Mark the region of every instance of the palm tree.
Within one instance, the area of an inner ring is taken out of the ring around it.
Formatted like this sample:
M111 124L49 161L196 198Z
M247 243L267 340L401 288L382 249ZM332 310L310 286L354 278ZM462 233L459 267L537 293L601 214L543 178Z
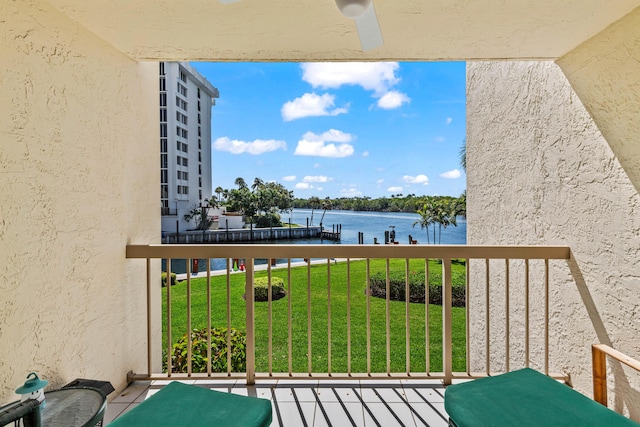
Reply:
M313 222L314 210L321 207L321 200L316 196L314 196L309 199L309 206L310 204L312 210L311 214L310 225L314 226L313 225Z
M463 170L466 172L466 139L463 139L463 144L460 149L459 154L460 164Z
M427 239L427 243L430 244L429 235L429 226L433 224L434 226L434 245L435 243L435 214L436 216L435 202L432 196L427 196L423 205L422 209L418 209L417 212L421 218L413 223L413 227L420 225L421 229L426 229Z
M221 195L222 195L224 191L222 187L218 186L215 190L215 194L217 194L218 198L218 202L222 201L221 200Z
M234 182L236 186L240 189L245 188L247 188L247 185L245 181L242 177L237 177Z
M322 202L322 208L324 209L323 214L320 221L320 225L322 225L325 214L327 210L331 210L332 206L332 202L330 198L328 197L326 197Z
M255 191L259 188L264 185L264 181L261 179L257 177L255 178L254 179L254 183L253 183L251 188Z

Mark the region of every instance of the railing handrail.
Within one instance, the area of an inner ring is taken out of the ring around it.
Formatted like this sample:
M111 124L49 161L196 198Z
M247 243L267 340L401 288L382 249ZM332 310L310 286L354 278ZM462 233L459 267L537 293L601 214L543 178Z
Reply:
M536 246L522 245L518 246L500 245L339 245L264 245L242 244L153 244L141 245L131 244L126 247L126 258L172 258L176 259L193 258L352 258L421 258L440 259L444 258L457 259L462 258L473 259L571 259L570 246Z

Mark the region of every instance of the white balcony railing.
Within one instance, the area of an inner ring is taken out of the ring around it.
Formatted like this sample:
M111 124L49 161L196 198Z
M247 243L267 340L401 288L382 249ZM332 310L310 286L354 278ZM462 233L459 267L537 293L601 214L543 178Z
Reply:
M127 245L126 258L147 260L148 372L133 374L132 379L233 377L245 379L250 385L258 378L355 378L412 378L441 379L448 385L453 379L472 378L495 373L495 352L500 351L504 361L498 369L509 372L513 341L524 342L524 365L528 366L533 356L530 351L530 329L543 330L543 348L536 346L536 355L541 352L542 360L536 362L549 375L562 376L549 372L549 287L553 285L549 273L549 263L570 259L570 248L561 246L332 245ZM226 315L225 327L230 328L239 318L246 333L246 371L232 372L231 353L227 353L227 373L212 372L210 346L211 335L207 336L209 352L206 373L192 373L191 340L188 345L186 373L158 369L158 346L151 331L159 330L159 322L164 322L163 345L167 355L171 354L175 335L172 324L176 317L187 320L181 333L186 333L197 323L212 328L212 311L216 316L223 308ZM172 286L165 286L163 319L151 316L160 285L158 272L153 271L159 259L165 259L168 271L172 260L185 259L190 267L192 259L225 259L226 271L214 273L207 264L206 278L193 279L193 275L187 274L185 295L187 300L178 307L172 300ZM424 274L427 290L429 277L442 275L441 308L429 305L429 290L421 304L410 301L410 277L417 273ZM472 322L475 331L484 330L486 365L483 373L472 372L469 358L472 342L470 335ZM452 307L452 265L464 265L465 310ZM265 274L269 284L268 300L257 308L254 299L254 277ZM374 298L368 290L373 273L386 277L385 299ZM287 302L272 301L271 282L276 275L283 278L287 291ZM244 282L243 313L232 313L232 289L238 280ZM403 275L405 301L391 301L391 276ZM540 295L535 301L536 309L541 315L531 316L530 283L534 283ZM510 305L514 297L525 309L513 323ZM204 308L192 307L192 296L202 292L207 293ZM491 336L497 315L506 332L500 337ZM244 259L244 272L233 272L229 259ZM278 259L281 269L276 270L271 262L257 267L256 260ZM497 285L503 293L498 310L492 300ZM483 290L483 298L471 299L470 285ZM214 291L227 301L217 306L211 302ZM274 320L279 330L286 329L286 339L274 335ZM439 260L441 271L435 271L431 260ZM523 286L510 285L517 275ZM260 322L260 333L256 338L256 322ZM314 260L309 263L295 263L303 259ZM356 306L365 308L357 312Z

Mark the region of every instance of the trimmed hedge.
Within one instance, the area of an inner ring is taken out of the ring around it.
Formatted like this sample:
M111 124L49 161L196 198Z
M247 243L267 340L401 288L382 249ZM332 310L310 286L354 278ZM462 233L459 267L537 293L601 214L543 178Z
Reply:
M425 303L425 276L424 272L409 272L409 301L415 303ZM405 272L390 272L390 300L405 302L406 289ZM441 272L430 271L429 278L429 304L442 305L442 279ZM455 307L465 307L465 285L464 276L454 273L452 279L453 284L452 289L452 305ZM370 291L372 296L380 298L386 298L386 273L373 273L370 278Z
M227 372L227 328L219 327L211 330L211 359L212 372ZM196 373L207 372L207 330L194 329L191 334L192 346L192 372ZM246 336L244 332L232 327L230 332L231 344L231 372L244 372L246 369ZM187 366L188 335L184 335L172 348L172 372L177 373L187 373ZM166 357L163 357L164 371L167 372L166 361Z
M264 302L268 301L268 277L260 277L254 279L254 300L258 302ZM284 279L277 277L271 277L272 302L273 301L280 299L286 296L286 293L284 289ZM245 298L246 300L246 293Z
M161 275L161 279L162 287L166 287L166 280L167 276L166 272L162 272ZM171 272L171 286L174 286L177 282L176 273Z

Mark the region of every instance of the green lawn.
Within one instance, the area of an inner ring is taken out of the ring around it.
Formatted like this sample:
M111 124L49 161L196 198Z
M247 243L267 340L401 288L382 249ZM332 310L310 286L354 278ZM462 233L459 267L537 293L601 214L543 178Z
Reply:
M293 372L304 372L308 371L307 352L307 266L292 268L290 294L272 304L273 350L273 372L288 372L288 300L292 303ZM328 334L327 265L311 265L311 272L312 372L328 372ZM332 372L347 372L347 263L331 264L331 346ZM366 261L352 261L351 266L351 372L366 372L366 297L364 293L366 281ZM386 372L386 300L371 297L371 372ZM390 301L391 372L405 372L405 349L406 311L404 302ZM410 328L411 372L425 372L425 304L410 304ZM268 372L268 303L255 302L256 331L256 372ZM429 319L430 371L442 371L442 311L440 306L429 304ZM172 309L172 342L176 341L186 333L186 281L171 287ZM453 371L465 371L465 308L453 308ZM232 274L231 279L231 326L245 331L244 274ZM191 280L192 328L206 328L206 277ZM226 276L214 276L212 280L212 327L226 327ZM452 267L455 286L463 285L465 265L453 262ZM163 348L166 348L166 293L163 288ZM385 270L385 260L371 260L371 273ZM283 279L288 293L287 269L273 270L272 274ZM404 260L391 260L391 269L404 271ZM410 271L424 269L424 261L411 260ZM430 261L430 271L440 276L442 268L436 261ZM266 276L267 272L258 272L255 277Z

